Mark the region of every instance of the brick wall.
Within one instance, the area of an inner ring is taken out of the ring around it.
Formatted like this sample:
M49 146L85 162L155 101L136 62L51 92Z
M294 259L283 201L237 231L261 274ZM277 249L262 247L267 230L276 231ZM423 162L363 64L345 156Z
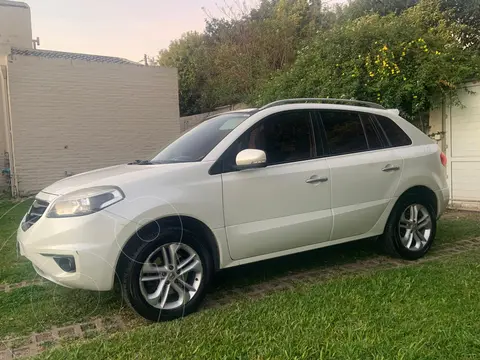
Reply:
M19 192L23 195L33 193L68 175L139 159L148 159L179 133L179 119L177 73L175 69L54 59L16 55L8 65L17 178L19 183Z

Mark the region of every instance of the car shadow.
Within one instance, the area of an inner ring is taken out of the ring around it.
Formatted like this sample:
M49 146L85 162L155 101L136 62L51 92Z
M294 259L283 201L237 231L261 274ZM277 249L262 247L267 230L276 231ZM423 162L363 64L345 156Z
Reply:
M274 278L284 276L290 274L313 269L334 267L341 264L350 263L376 255L379 253L375 238L369 238L338 245L323 248L285 256L226 269L222 270L216 274L211 288L214 292L220 290L226 290L264 282Z

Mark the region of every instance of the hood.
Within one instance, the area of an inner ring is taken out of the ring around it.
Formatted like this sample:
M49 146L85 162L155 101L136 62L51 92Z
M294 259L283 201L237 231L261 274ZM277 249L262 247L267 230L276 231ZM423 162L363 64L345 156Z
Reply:
M63 195L78 190L96 186L109 185L118 186L121 188L124 184L135 182L147 177L155 176L179 170L184 168L193 166L199 163L176 163L174 164L136 165L127 165L127 164L104 168L76 175L63 179L49 186L42 190L43 193L55 195Z

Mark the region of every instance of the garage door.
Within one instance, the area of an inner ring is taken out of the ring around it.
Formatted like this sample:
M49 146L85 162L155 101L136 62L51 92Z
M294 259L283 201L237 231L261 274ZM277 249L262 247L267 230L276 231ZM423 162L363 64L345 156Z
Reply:
M468 90L476 94L470 94L466 91L462 91L460 95L460 99L464 107L451 107L450 111L449 122L447 119L447 127L450 131L447 137L449 164L449 175L452 200L456 202L480 202L480 84L468 86Z

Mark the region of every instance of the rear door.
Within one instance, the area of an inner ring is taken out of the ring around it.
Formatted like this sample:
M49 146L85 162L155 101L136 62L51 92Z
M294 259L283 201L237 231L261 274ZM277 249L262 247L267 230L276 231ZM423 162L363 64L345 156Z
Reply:
M317 112L317 118L323 130L324 141L326 146L327 158L331 174L331 199L334 222L331 240L342 239L367 233L376 223L394 194L400 180L403 164L403 160L400 153L391 147L376 119L373 115L360 112L329 110L322 110Z
M328 163L317 150L314 126L310 111L290 111L273 115L256 124L241 137L224 155L224 167L222 176L223 186L224 214L229 249L232 259L241 259L284 251L329 240L332 227L332 215L330 205L330 188ZM268 165L264 168L236 171L233 166L236 153L247 148L259 149L266 152Z

